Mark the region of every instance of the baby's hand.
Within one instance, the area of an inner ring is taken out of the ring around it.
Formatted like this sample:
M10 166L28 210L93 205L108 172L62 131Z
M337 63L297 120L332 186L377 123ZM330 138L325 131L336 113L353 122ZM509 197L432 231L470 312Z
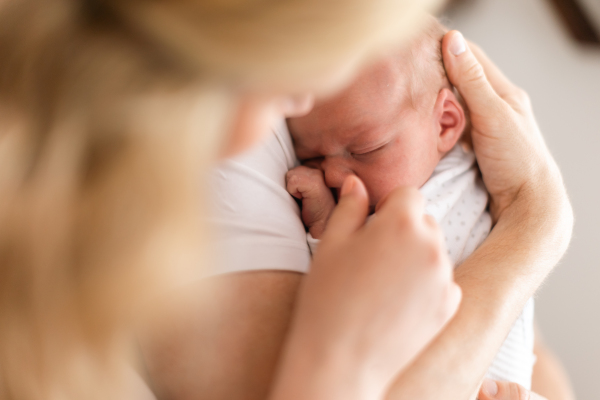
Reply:
M335 202L332 193L325 183L322 171L304 166L299 166L287 172L286 176L287 188L288 192L293 196L302 200L302 219L305 225L307 226L312 237L316 239L320 238L325 229L329 217L335 206Z

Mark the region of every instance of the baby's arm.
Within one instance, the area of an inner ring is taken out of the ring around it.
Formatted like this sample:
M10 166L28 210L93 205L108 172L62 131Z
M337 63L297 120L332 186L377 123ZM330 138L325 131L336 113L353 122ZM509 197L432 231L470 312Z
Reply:
M287 190L293 196L302 201L302 219L313 238L319 239L325 229L329 217L335 206L335 202L331 190L326 186L322 171L304 166L299 166L287 172L286 177Z

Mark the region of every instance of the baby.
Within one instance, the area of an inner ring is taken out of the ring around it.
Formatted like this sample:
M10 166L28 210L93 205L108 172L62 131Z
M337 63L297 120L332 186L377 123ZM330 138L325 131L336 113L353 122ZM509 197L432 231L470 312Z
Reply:
M372 212L377 203L397 186L418 186L426 201L426 212L436 218L445 234L449 256L456 266L466 259L487 237L492 224L487 208L488 197L480 178L473 153L461 137L466 124L465 113L446 76L441 57L441 40L446 30L438 22L433 22L427 31L414 40L408 50L389 56L363 73L351 87L336 97L319 104L306 116L287 120L296 153L302 165L289 171L287 175L287 190L302 202L302 218L308 230L308 242L314 254L344 180L350 174L356 174L364 183L368 192ZM535 359L533 352L533 301L530 299L486 374L489 378L516 382L530 389L532 369Z

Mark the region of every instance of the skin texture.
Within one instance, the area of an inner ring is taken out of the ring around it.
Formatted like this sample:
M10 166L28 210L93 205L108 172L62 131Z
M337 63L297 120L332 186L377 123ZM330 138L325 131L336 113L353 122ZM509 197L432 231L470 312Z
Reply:
M473 140L482 171L493 197L494 217L498 221L488 245L481 248L469 265L471 269L480 271L479 275L465 274L458 278L469 297L454 320L423 354L396 380L386 398L448 398L457 399L466 398L475 391L484 372L521 307L563 253L570 236L572 216L560 177L538 131L526 102L513 108L498 93L517 100L526 100L526 96L504 80L499 72L478 52L486 70L478 63L470 50L457 57L448 52L450 41L457 33L452 33L444 40L444 56L449 75L475 114ZM333 279L356 279L365 292L347 292L352 296L379 293L394 281L394 270L388 270L369 253L369 269L376 265L368 281L356 256L349 261L352 269L363 273L353 274L327 267L337 264L337 256L361 246L377 246L377 241L353 242L350 232L364 222L368 207L366 196L356 193L341 204L339 224L352 224L344 229L334 225L329 242L326 237L321 245L320 277L305 284L300 295L300 305L288 334L283 358L278 367L272 398L366 397L382 389L381 382L396 367L396 374L405 367L410 354L404 353L396 365L388 366L365 382L362 368L378 356L383 360L389 359L390 351L400 351L381 345L368 355L347 350L364 347L375 339L365 336L365 326L377 337L376 325L366 325L376 309L379 318L406 314L388 307L399 302L396 289L393 302L385 302L362 309L369 314L339 313L350 310L351 298L345 298L342 289L353 286ZM166 398L219 398L205 386L195 384L201 374L209 369L215 371L211 384L223 387L234 382L259 380L265 373L260 367L237 370L230 362L245 363L253 357L240 357L239 349L228 347L228 337L252 337L251 331L241 335L230 329L222 329L216 337L218 341L202 344L220 355L212 359L195 357L194 349L200 341L185 331L202 325L199 320L190 317L181 332L163 335L162 345L148 346L147 355L154 381ZM404 220L410 193L399 192L392 203L391 216L378 220L394 222L380 227L381 233L402 231L427 236L423 242L435 243L436 232L429 230L427 221L415 217L414 206L418 201L408 204L410 218ZM222 316L225 326L233 322L243 323L244 329L257 330L273 310L229 312L225 305L216 305L213 312ZM239 288L234 306L245 309L246 304L276 302L290 298L282 292ZM268 335L264 341L249 342L248 348L273 344L277 348L286 335L280 330L277 335ZM415 272L432 271L437 286L445 268L430 265ZM256 398L268 390L246 392L240 387L240 399ZM279 309L269 316L288 320L291 309ZM344 327L343 332L328 329L333 315L338 315L336 326ZM315 307L321 307L320 318L310 318ZM329 288L339 288L331 305ZM329 341L330 347L341 351L323 352ZM273 370L275 360L273 364L261 366L268 372ZM504 141L514 154L502 151ZM446 318L449 310L442 308L439 312ZM243 274L227 277L235 282ZM269 272L267 276L280 275L284 272ZM492 283L495 288L492 292L485 286ZM311 331L325 333L317 338ZM168 388L177 389L169 395Z
M530 392L521 386L515 383L486 380L483 383L482 388L478 395L478 400L549 400L547 398L535 393Z
M159 399L263 399L267 396L283 341L289 327L297 293L302 278L300 273L277 271L260 271L225 275L207 279L197 284L192 292L201 294L201 298L195 298L173 314L171 320L159 324L160 330L155 330L140 339L148 372L152 379L152 385Z

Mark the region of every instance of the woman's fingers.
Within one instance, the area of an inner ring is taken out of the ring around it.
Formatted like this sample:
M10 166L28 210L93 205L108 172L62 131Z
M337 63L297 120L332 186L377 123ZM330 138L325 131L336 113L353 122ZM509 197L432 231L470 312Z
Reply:
M429 265L438 268L438 278L449 283L442 292L441 308L439 310L439 320L445 324L455 314L462 298L462 292L460 288L453 280L453 271L452 266L446 257L444 236L438 224L432 216L425 214L425 209L423 195L414 187L398 187L380 201L377 205L377 217L385 221L384 223L392 223L399 229L405 230L410 229L413 236L419 236L429 243L430 261ZM417 247L416 246L412 248L413 252ZM423 266L428 265L424 261Z
M452 281L448 287L447 291L446 298L443 302L443 307L442 312L441 319L447 322L452 318L458 309L462 299L462 291L459 285Z
M458 90L464 99L471 113L479 115L486 116L491 113L496 113L497 108L503 104L503 102L488 80L485 69L475 56L461 33L457 31L452 31L445 35L442 44L442 49L446 71L451 82ZM503 84L498 75L495 75L499 89L503 89ZM495 118L495 115L490 115L490 118Z
M546 398L531 392L520 385L510 382L504 382L485 379L481 387L478 397L479 400L547 400Z
M468 107L470 113L472 142L485 185L491 196L490 209L493 218L496 222L502 213L513 203L519 193L528 196L535 191L526 192L521 189L527 185L539 186L540 179L553 178L553 162L546 149L531 109L528 97L524 91L512 84L476 46L469 45L458 31L451 31L444 37L442 46L445 67L449 78L459 91ZM555 182L549 181L541 184L549 183L548 187L555 186Z
M422 216L424 212L425 204L423 197L417 188L410 187L398 187L382 198L376 206L376 213L387 212L389 208L389 212L401 218L412 216Z
M382 201L374 218L367 225L368 197L364 185L356 176L349 176L344 183L339 202L328 223L319 250L315 255L310 273L306 277L299 298L296 320L310 319L313 323L305 334L324 342L330 355L340 354L345 358L359 357L363 367L353 379L365 380L368 387L383 387L409 363L439 332L457 310L461 297L461 290L453 281L452 270L439 227L431 217L425 216L423 198L416 188L396 188ZM368 398L379 398L383 393L372 393ZM341 364L348 365L348 361L342 360Z
M369 205L368 195L365 186L358 177L352 175L347 177L343 183L338 204L331 216L327 224L327 228L322 239L329 241L336 241L347 237L361 227L365 222L368 212L368 203Z
M475 57L483 68L485 74L491 86L499 96L503 98L510 93L514 92L517 88L500 70L488 57L480 47L469 41L468 45Z

